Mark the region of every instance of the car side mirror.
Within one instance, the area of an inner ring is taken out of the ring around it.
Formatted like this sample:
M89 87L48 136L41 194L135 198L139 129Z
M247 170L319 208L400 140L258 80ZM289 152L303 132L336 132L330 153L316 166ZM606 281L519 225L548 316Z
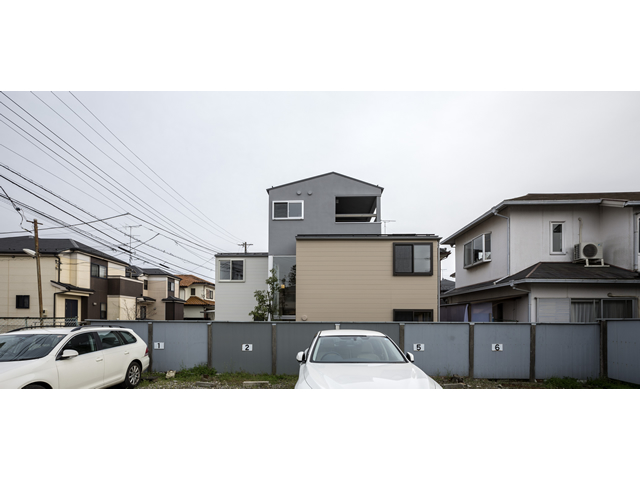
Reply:
M413 363L415 360L415 359L413 354L409 352L406 352L406 355L409 361Z
M62 352L61 359L67 359L75 357L76 357L80 354L75 350L69 349L67 349Z
M296 360L300 363L301 363L305 362L306 358L305 352L301 351L299 352L298 352L296 356Z

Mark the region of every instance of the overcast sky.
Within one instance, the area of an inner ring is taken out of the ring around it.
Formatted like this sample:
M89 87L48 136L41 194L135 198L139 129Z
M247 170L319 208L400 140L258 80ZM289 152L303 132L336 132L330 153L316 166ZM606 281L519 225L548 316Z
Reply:
M238 244L247 241L250 251L267 251L268 203L266 188L333 171L384 187L381 213L388 233L433 233L445 238L504 199L539 192L591 192L636 191L640 174L640 94L636 92L493 93L375 92L167 92L46 92L10 91L0 97L0 144L0 162L101 219L129 212L144 220L126 216L108 221L114 227L142 225L131 230L136 240L149 243L139 248L137 265L151 267L162 263L175 273L192 273L213 279L213 252L240 252ZM0 184L12 198L74 225L80 222L6 180L16 182L86 222L95 219L1 167ZM101 242L69 233L69 229L43 230L60 225L27 210L27 219L39 218L42 237L72 237L113 255L108 245L129 244L129 238L101 223L92 224L112 239L87 226L81 228L99 237ZM4 201L0 206L1 232L19 232L21 217ZM455 271L453 256L443 264L445 278Z

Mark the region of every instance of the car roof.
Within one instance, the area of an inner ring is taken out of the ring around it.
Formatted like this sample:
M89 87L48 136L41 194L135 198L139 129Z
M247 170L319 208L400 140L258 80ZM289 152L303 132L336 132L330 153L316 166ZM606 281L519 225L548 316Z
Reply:
M366 330L352 330L344 329L346 330L339 329L341 330L328 330L320 331L318 335L323 336L387 336L381 332Z
M5 334L24 334L28 335L47 334L61 334L65 335L75 331L89 331L123 329L130 330L125 327L113 326L112 327L106 326L84 326L80 328L76 327L54 327L32 328L28 328L2 333Z

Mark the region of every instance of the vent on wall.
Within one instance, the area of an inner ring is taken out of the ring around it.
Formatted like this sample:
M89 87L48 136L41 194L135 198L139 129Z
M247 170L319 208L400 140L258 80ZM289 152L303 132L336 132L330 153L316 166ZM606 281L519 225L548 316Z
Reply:
M583 242L574 245L574 251L573 262L579 262L584 261L586 266L604 266L603 255L603 243ZM599 265L590 264L590 261L599 261Z

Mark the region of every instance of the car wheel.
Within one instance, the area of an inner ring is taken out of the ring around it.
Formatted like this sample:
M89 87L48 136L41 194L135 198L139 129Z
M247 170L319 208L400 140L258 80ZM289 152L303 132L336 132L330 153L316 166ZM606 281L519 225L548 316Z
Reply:
M140 383L141 379L142 370L141 365L137 362L132 362L127 369L125 377L123 384L125 388L134 388Z

